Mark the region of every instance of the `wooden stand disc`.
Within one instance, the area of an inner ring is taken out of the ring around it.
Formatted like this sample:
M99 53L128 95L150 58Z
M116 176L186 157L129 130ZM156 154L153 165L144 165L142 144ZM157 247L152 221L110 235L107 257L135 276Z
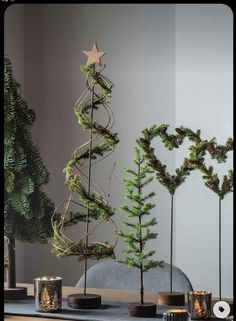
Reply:
M184 306L185 304L185 294L182 292L158 292L157 299L157 304L160 305L181 306Z
M233 300L226 299L222 298L221 301L224 301L228 303L230 307L230 314L228 315L232 316L234 312L234 304ZM213 299L212 302L212 315L214 315L213 310L213 308L214 304L218 302L219 300L220 302L219 298L217 301L217 299Z
M129 316L136 317L155 317L156 315L156 307L157 307L155 303L151 303L147 302L148 303L141 304L138 302L132 302L134 303L129 303L128 308L128 310Z
M85 297L85 295L81 293L79 294L72 294L67 296L67 302L69 307L76 309L97 309L101 307L101 296L96 294L87 294Z
M22 300L26 298L27 296L27 288L25 287L17 287L15 288L4 288L4 299L9 300Z

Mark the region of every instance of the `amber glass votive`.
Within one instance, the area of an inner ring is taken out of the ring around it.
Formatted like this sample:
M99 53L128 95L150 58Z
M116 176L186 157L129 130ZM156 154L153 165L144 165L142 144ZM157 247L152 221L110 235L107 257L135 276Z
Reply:
M198 290L199 291L192 291L188 293L188 303L190 315L192 320L210 319L211 317L211 292Z
M170 321L188 321L189 319L189 312L187 310L183 309L170 309L163 313L163 320Z
M39 277L34 279L34 286L35 306L35 310L41 312L55 312L61 309L62 297L62 278L60 277L48 276L42 276L44 277Z

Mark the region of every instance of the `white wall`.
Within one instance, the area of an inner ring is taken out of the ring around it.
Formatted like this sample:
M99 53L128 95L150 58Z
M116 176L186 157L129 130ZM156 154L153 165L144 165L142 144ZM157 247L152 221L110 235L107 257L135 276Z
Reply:
M49 196L58 204L69 196L64 183L65 178L62 171L69 159L74 148L86 140L86 134L77 124L73 109L73 105L85 86L84 77L78 68L87 61L82 50L90 50L94 41L97 41L99 48L107 52L102 61L107 65L105 73L115 83L111 103L116 119L114 130L119 133L120 141L117 151L117 164L111 187L111 204L116 207L123 203L124 186L122 168L126 166L132 166L133 150L135 138L139 137L142 129L155 123L169 123L171 130L180 125L203 129L203 134L207 137L215 136L223 141L232 134L232 92L231 69L232 41L229 34L232 30L232 17L226 6L210 5L208 11L204 5L195 6L154 4L143 5L93 4L81 5L23 5L25 30L24 45L24 76L25 97L30 107L36 111L37 118L33 131L33 137L40 146L41 155L51 175L51 180L47 188ZM192 222L201 209L200 203L205 202L206 212L211 212L205 227L213 232L206 234L205 242L210 246L203 249L207 252L214 248L214 236L217 226L213 196L203 185L198 175L194 173L185 185L179 190L176 201L175 252L175 263L186 272L194 286L210 289L217 295L216 281L210 278L217 263L217 254L213 255L216 262L212 267L213 260L199 262L203 248L194 266L194 252L198 244L194 234L198 233L200 227ZM50 246L26 244L25 249L25 280L30 283L35 276L46 274L55 274L63 276L64 284L75 284L83 272L83 263L77 263L75 257L59 260L50 253ZM157 205L153 212L157 217L159 223L156 230L159 234L158 239L149 246L157 249L156 258L169 260L169 195L156 181L151 188L158 193L154 201ZM224 291L225 296L232 296L232 253L231 249L232 235L227 233L225 241L230 242L229 249L224 254L227 258ZM184 156L182 150L168 152L158 143L160 158L172 171ZM220 102L224 105L226 124L219 127L221 116L219 112L211 115L218 126L211 126L196 109L200 104L208 116ZM108 159L94 171L93 180L105 187L107 170L112 165L112 159ZM5 25L7 41L5 48L10 57L11 35L9 24L13 22L13 7L9 7L6 17L9 23ZM232 219L232 199L229 195L224 203L227 207L228 225ZM112 241L112 230L106 225L98 237L105 236ZM190 263L182 226L188 238L192 251ZM124 243L119 241L116 251L117 256L121 255ZM117 209L116 222L121 227L122 213ZM210 52L221 47L213 59ZM196 269L196 264L204 264L204 270ZM193 202L197 196L201 201ZM196 191L189 195L189 190ZM206 90L204 84L209 85Z
M176 5L176 55L176 72L175 76L176 82L175 108L177 126L183 125L195 129L201 128L202 136L205 140L216 136L218 143L224 144L227 138L233 135L233 18L231 10L226 5ZM176 235L175 259L176 265L183 269L190 277L194 288L211 290L214 296L219 295L218 286L218 198L213 192L203 185L200 173L194 172L180 188L176 196ZM222 203L222 297L233 297L233 283L232 279L233 271L233 226L232 193L226 196ZM232 166L232 152L227 163L218 165L207 160L208 164L213 165L221 178ZM180 165L185 157L188 144L176 151L176 166Z

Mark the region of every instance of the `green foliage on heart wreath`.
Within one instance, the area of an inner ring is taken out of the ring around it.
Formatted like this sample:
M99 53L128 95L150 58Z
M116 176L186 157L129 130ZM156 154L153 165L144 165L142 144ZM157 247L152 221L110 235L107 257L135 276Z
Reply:
M212 159L216 159L218 163L226 162L227 158L227 153L233 150L233 142L232 138L228 138L225 144L221 145L217 145L215 138L208 141L202 141L190 147L191 152L190 155L190 163L197 169L201 172L202 176L205 186L212 190L215 194L216 193L221 200L224 199L225 195L229 193L229 192L233 192L233 171L234 170L230 169L227 174L223 176L222 183L220 180L218 174L214 172L213 166L207 166L204 157L208 151Z
M208 167L205 163L205 156L207 152L210 154L211 159L215 159L219 163L226 162L228 152L233 150L233 142L232 138L228 138L225 144L221 145L218 145L215 138L208 140L202 140L200 136L201 133L199 129L195 132L188 128L182 126L175 129L176 134L169 134L167 131L169 125L165 124L154 125L149 128L147 128L142 131L143 136L137 140L138 145L141 147L149 164L156 173L156 177L163 186L166 187L170 194L174 195L176 190L185 180L192 170L198 169L202 174L205 185L218 195L222 200L225 195L233 190L233 170L228 171L227 175L224 175L221 186L218 174L214 173L212 165ZM190 152L189 156L185 158L181 166L175 170L175 175L171 175L167 170L165 165L158 159L155 153L155 149L151 146L152 140L157 137L160 137L166 148L172 150L175 148L179 148L186 138L193 143L189 148Z
M74 195L80 200L75 201L70 197L66 205L65 211L60 218L56 217L52 222L54 234L51 243L54 246L52 252L59 257L72 256L77 256L79 260L83 260L85 257L96 260L107 257L114 257L114 245L110 245L106 242L90 242L86 245L86 237L95 233L105 221L115 225L111 218L115 214L115 209L109 204L109 193L105 194L100 187L95 184L90 185L92 190L88 191L88 176L87 172L90 165L93 165L112 154L114 154L115 148L119 140L117 133L112 133L111 129L114 123L113 114L108 104L110 99L113 83L99 71L96 70L94 65L82 66L81 70L86 76L87 87L75 105L74 109L78 122L85 130L89 130L91 135L89 140L75 149L69 162L68 162L64 171L66 175L66 184L71 192L71 196ZM72 241L64 234L64 230L68 227L86 221L86 214L84 210L89 208L89 222L93 220L98 222L88 233L84 233L76 242ZM95 118L91 118L91 113L102 110L107 114L107 122L104 126L97 122ZM68 209L71 202L78 205L78 211L74 212ZM88 148L91 141L94 142L90 149ZM111 179L111 174L109 180Z

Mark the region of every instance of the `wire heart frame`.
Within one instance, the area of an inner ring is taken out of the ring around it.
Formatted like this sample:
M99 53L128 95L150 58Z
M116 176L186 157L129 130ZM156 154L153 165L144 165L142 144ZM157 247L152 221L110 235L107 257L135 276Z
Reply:
M198 169L202 174L205 185L219 196L219 295L221 300L221 201L226 194L233 191L233 170L229 170L227 175L224 175L221 185L218 174L214 173L212 166L207 167L205 163L205 156L208 151L212 159L216 159L219 164L227 160L227 153L233 150L233 139L229 137L224 145L218 145L215 138L208 141L200 138L200 129L195 132L188 128L182 126L175 129L178 134L168 134L166 129L170 126L166 124L162 124L160 125L154 125L149 129L143 129L143 137L137 140L138 145L141 147L149 164L156 173L156 176L159 182L168 190L171 195L171 229L170 270L170 292L172 292L172 282L173 230L173 197L177 188L183 183L192 170ZM166 165L163 165L159 159L155 156L155 150L151 145L152 140L159 136L167 149L172 150L181 146L186 138L194 144L189 147L190 153L181 166L175 170L176 175L171 175L166 169Z

